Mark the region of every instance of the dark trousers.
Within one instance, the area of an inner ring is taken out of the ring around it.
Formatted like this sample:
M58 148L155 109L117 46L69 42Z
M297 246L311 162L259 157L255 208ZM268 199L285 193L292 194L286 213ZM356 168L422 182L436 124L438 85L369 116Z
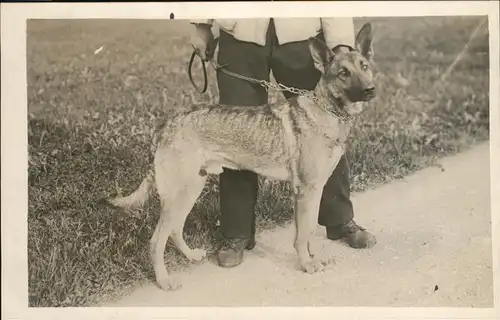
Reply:
M219 50L218 63L222 65L227 64L227 70L243 75L262 80L270 80L270 70L278 82L284 85L309 90L314 88L320 77L320 73L314 66L310 53L307 41L294 42L282 45L278 44L272 20L267 35L267 42L265 46L260 46L256 44L237 40L228 33L221 31L219 42ZM221 216L220 221L221 233L228 238L250 238L254 236L255 230L255 217L254 210L258 189L258 179L255 173L248 171L238 171L225 169L219 178L220 188L220 202ZM324 226L336 226L350 221L353 217L353 207L350 200L349 169L346 158L342 157L338 165L324 187L320 207L318 223ZM268 104L268 92L261 86L229 76L223 73L219 72L217 76L220 104L250 106ZM285 98L292 98L294 94L284 91ZM324 39L320 33L319 38Z

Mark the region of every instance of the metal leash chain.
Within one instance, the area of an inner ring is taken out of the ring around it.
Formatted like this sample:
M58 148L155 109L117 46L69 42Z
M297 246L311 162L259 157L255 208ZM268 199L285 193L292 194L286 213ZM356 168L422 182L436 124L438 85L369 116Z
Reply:
M279 83L275 84L269 81L256 79L238 74L225 69L226 65L220 65L213 59L209 59L209 61L216 72L221 72L229 76L242 80L257 84L263 87L267 92L270 88L282 92L287 91L300 96L306 96L317 104L325 109L325 111L345 121L349 121L351 118L349 114L342 115L331 111L324 107L320 100L316 97L312 91L293 87L289 87ZM193 86L201 93L205 93L208 86L207 74L205 61L200 58L196 49L195 48L190 58L188 69L188 76ZM201 60L204 82L203 89L200 90L194 81L192 75L192 66L194 59L197 55Z
M296 94L300 95L304 95L311 91L286 86L281 84L275 84L271 82L264 80L260 80L253 78L241 75L227 70L224 68L228 65L220 65L213 59L208 59L214 69L223 73L229 76L243 80L260 85L266 89L266 92L270 88L274 89L278 91L287 91ZM204 80L203 89L199 88L194 81L192 75L192 67L195 57L197 56L199 57L197 50L194 50L190 58L188 68L188 75L191 82L194 87L201 93L205 93L208 86L206 65L205 61L200 58Z
M265 80L261 80L260 83L266 90L266 91L270 88L271 88L278 91L286 91L299 95L305 95L311 92L311 91L300 89L293 87L289 87L284 85L280 83L275 84L271 82Z
M267 92L269 89L273 89L280 92L286 91L295 94L299 96L307 96L316 102L319 103L319 102L312 92L312 91L300 89L293 87L289 87L284 85L280 83L275 84L271 82L265 80L261 80L260 84Z

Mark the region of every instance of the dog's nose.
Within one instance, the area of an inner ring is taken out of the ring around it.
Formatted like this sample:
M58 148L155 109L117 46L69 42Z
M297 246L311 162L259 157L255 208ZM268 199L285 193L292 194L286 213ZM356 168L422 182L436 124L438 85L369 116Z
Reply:
M363 92L365 95L369 95L374 93L375 91L375 87L373 86L368 88L367 88L363 90Z

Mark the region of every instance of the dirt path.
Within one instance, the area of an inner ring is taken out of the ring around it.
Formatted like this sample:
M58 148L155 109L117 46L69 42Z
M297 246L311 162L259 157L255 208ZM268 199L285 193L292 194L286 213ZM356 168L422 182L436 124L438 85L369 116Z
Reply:
M374 232L379 243L371 250L354 250L340 243L326 240L323 229L317 228L318 250L333 254L337 262L321 273L310 275L300 272L293 246L293 225L259 234L256 249L246 253L244 263L235 269L222 269L210 262L193 267L186 273L174 274L183 283L183 288L175 292L165 293L152 284L139 288L133 294L105 306L334 306L408 306L491 307L493 303L489 167L489 145L486 143L460 155L441 160L444 171L436 167L426 169L403 180L393 182L374 190L355 195L353 199L356 211L356 220Z

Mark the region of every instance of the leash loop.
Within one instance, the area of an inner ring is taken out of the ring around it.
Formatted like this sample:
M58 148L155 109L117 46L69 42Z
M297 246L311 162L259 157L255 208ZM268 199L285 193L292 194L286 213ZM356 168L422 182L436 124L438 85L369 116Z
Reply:
M208 86L207 73L205 61L199 57L197 50L195 49L192 53L189 61L188 70L188 76L190 81L195 88L201 93L205 93L207 89ZM200 89L195 82L192 75L192 67L194 60L198 55L202 65L203 79L203 87Z
M212 58L213 52L218 43L218 37L207 47L211 48L209 53L207 49L206 55L212 57L208 60L216 72L221 72L232 77L252 83L257 84L263 87L267 90L271 87L273 87L279 90L279 88L276 88L273 84L269 82L264 80L260 80L238 74L225 69L229 65L227 64L220 65ZM202 67L203 79L203 86L201 89L195 82L193 78L192 72L192 68L195 57L198 56L199 58L198 49L194 49L191 55L188 66L188 76L190 81L195 88L197 90L201 93L205 93L208 87L208 83L206 65L205 61L200 57Z

